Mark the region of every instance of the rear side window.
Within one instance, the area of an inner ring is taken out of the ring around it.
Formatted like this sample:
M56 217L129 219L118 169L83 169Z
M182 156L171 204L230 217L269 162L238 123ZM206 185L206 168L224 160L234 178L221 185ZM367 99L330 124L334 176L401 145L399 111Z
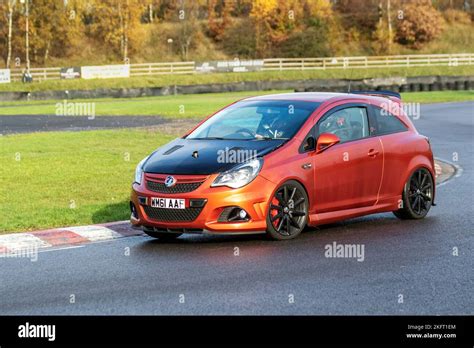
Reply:
M397 117L386 110L378 107L373 107L375 117L377 134L379 135L383 135L401 132L405 131L408 129Z

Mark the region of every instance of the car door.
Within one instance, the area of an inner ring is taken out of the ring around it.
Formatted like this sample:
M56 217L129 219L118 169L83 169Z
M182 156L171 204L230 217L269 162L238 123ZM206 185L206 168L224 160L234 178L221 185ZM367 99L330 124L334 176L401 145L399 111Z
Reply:
M321 133L334 133L342 140L337 144L319 153L315 153L313 157L314 179L315 188L314 193L315 211L319 213L369 206L376 203L381 182L383 167L383 149L379 139L373 135L368 116L368 105L362 104L347 104L333 108L321 117L315 126L316 139Z
M408 126L403 123L398 117L385 109L377 105L372 105L372 117L371 122L374 126L377 136L383 144L384 154L384 173L378 200L385 200L400 195L401 191L400 186L401 181L405 182L406 170L406 165L415 155L416 149L413 145L413 133L408 131Z

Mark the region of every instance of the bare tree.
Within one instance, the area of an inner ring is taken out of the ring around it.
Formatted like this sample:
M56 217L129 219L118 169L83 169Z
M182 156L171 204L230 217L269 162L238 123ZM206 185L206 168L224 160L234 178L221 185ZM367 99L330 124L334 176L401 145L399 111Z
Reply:
M393 39L392 19L391 16L391 0L387 0L387 13L388 33L388 46L387 44L388 49L388 53L391 54L391 51Z
M8 0L8 16L7 14L8 20L8 26L7 53L6 68L10 68L11 59L12 51L12 36L13 18L13 14L14 8L16 4L16 0Z
M177 37L181 52L181 58L188 61L189 51L198 30L197 18L197 14L199 3L194 1L185 1L183 0L181 4L180 10L178 12L178 20L180 24L179 26L178 37Z
M129 8L130 6L129 0L126 0L124 8L119 0L118 7L118 11L120 23L121 35L121 49L123 61L126 62L128 59L128 25L130 14Z

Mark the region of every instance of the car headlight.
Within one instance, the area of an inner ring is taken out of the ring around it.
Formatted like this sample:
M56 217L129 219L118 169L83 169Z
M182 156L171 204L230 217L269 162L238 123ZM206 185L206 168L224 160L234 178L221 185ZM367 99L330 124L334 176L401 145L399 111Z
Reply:
M244 186L248 184L255 179L263 165L263 159L259 158L238 165L231 169L227 171L220 173L216 178L210 187L227 186L233 188L239 188Z
M143 176L143 165L149 157L148 155L147 157L140 161L136 168L135 173L135 178L134 182L140 184L141 184Z

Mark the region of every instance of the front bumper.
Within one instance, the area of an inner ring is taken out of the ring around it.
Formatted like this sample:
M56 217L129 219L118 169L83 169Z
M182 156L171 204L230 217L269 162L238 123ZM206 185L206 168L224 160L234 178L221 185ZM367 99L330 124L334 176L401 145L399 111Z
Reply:
M226 187L209 187L217 175L209 175L198 188L191 192L183 193L160 193L149 190L146 184L146 178L142 180L142 185L134 183L132 187L131 202L137 211L131 216L131 223L136 226L142 226L170 232L201 233L246 234L264 232L266 228L266 217L270 198L276 185L259 175L249 184L239 189L233 189ZM169 212L161 209L157 215L155 208L151 208L150 203L151 197L186 199L186 212L181 211ZM219 218L226 207L238 207L245 210L249 216L248 221L230 222L223 222ZM191 202L205 202L202 208L190 208ZM163 221L163 214L166 214L167 221ZM192 219L192 221L182 221L187 220Z

